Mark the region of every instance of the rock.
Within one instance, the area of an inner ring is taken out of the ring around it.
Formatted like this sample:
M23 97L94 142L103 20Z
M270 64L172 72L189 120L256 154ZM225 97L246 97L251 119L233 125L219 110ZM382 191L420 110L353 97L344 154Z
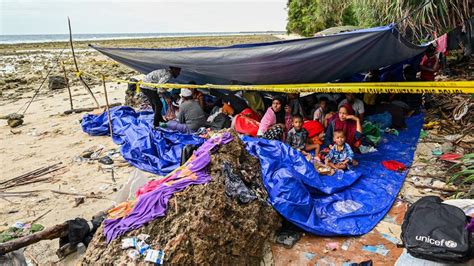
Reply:
M13 119L23 119L24 117L24 115L16 113L12 113L4 116L1 116L0 119L6 119L4 120Z
M150 235L148 242L153 249L162 249L165 254L165 263L171 265L259 265L265 254L265 244L274 238L274 234L281 224L281 217L266 200L267 195L261 180L259 160L248 154L243 143L234 133L234 140L228 144L220 147L212 156L211 164L208 168L212 177L211 181L204 185L190 186L183 191L175 194L170 200L166 216L154 220L142 227L127 233L121 237L136 237L140 234ZM121 264L134 263L121 248L121 238L106 243L102 225L98 230L88 247L82 262L83 265ZM250 187L262 189L263 193L259 195L259 199L252 201L247 204L241 204L238 200L227 197L225 191L224 177L221 169L223 162L229 162L236 171L246 170L247 180L252 180Z
M85 199L85 197L83 196L77 196L79 197L75 197L74 200L74 207L76 207L83 203L84 203Z
M50 76L49 79L49 89L51 90L62 89L66 87L66 82L64 77L62 76Z
M22 120L24 119L8 119L7 122L8 126L10 126L12 128L18 127L18 126L22 125L24 121Z

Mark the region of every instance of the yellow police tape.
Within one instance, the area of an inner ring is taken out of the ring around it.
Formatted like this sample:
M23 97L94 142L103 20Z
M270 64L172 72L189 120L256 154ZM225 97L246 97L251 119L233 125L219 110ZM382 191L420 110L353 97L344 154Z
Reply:
M163 84L145 83L141 81L136 82L120 79L106 77L106 80L121 83L136 84L138 92L140 85L155 88L178 89L186 88L195 89L224 89L234 91L262 91L271 92L294 93L316 92L319 93L435 93L458 94L474 94L474 81L457 81L435 82L368 82L346 83L323 83L301 84L240 85L224 85L206 84L202 85L186 84L177 84L167 83ZM98 78L98 77L83 72L77 73L76 71L76 75L80 75Z

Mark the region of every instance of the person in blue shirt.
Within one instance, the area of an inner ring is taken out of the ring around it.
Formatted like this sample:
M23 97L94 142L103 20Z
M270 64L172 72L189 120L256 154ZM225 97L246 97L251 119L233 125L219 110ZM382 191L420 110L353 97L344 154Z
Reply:
M343 130L334 131L333 136L334 145L331 148L326 158L326 165L327 165L334 169L338 169L342 170L349 169L350 171L350 166L354 164L354 154L349 144L345 143L345 134Z

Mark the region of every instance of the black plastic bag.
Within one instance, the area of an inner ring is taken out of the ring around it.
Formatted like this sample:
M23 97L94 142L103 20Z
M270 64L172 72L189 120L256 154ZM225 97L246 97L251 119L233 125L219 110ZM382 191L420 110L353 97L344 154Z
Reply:
M225 183L226 195L232 198L238 198L240 202L245 204L256 199L257 198L255 192L247 187L240 176L234 171L229 163L225 162L222 166L222 171L224 175L225 179Z

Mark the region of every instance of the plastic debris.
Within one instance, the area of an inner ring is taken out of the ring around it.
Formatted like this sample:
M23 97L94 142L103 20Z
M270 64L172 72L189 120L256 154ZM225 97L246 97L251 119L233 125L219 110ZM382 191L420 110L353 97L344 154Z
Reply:
M386 239L392 243L396 245L400 243L400 240L395 237L392 236L384 233L381 233L382 237Z
M349 249L350 245L351 245L350 240L346 240L346 242L345 240L341 246L341 249L345 251L347 251Z
M398 130L397 130L393 128L386 128L384 132L392 135L398 136L399 134Z
M127 256L134 261L138 259L140 257L140 253L136 250L134 249L132 249L127 252Z
M301 234L299 232L293 231L288 231L290 230L286 231L282 231L277 235L276 242L283 245L287 248L292 248L297 241L301 238Z
M108 156L105 156L99 159L99 163L106 164L104 165L109 165L113 164L113 160Z
M76 248L76 252L79 254L83 254L85 253L87 248L86 247L82 242L81 242L77 244Z
M463 156L459 154L450 153L446 153L442 155L438 158L441 160L447 161L450 162L454 162L456 163L458 159L459 159Z
M440 122L436 121L432 121L423 125L423 129L427 130L432 129L440 125Z
M162 265L164 260L164 252L160 250L154 250L150 249L146 254L145 261L151 262L157 264Z
M374 246L366 245L362 247L362 250L367 251L372 253L376 253L385 256L389 253L389 250L385 248L386 247L382 244L380 245Z
M373 264L372 260L367 260L369 261L364 261L359 263L355 262L346 262L341 265L346 266L372 266Z
M123 249L134 248L137 246L137 239L135 238L123 238L121 244L122 244L121 248Z
M224 162L222 166L222 171L225 177L226 195L232 198L237 197L241 203L247 203L256 199L257 198L255 192L251 189L248 188L242 180L241 176L235 171L229 163Z
M339 244L336 242L331 242L326 244L326 248L332 251L337 250L339 248Z
M23 229L25 226L25 224L21 222L17 221L18 222L14 222L16 223L11 226L18 229Z
M136 248L140 254L145 254L146 251L150 249L150 246L149 245L144 242L146 241L139 241L138 243L137 241Z
M305 252L304 255L307 260L311 260L317 255L311 252Z
M443 153L441 149L442 148L436 147L438 148L434 148L432 151L432 155L437 156L441 156Z
M401 172L405 171L407 168L403 163L393 160L390 160L386 161L382 161L382 164L386 169L394 171Z
M426 131L422 130L421 129L420 135L420 139L422 139L428 136L428 133Z
M147 234L139 234L137 237L138 240L145 241L151 236Z
M368 146L362 145L358 147L360 148L359 149L362 154L364 154L378 151L375 147L371 146Z

